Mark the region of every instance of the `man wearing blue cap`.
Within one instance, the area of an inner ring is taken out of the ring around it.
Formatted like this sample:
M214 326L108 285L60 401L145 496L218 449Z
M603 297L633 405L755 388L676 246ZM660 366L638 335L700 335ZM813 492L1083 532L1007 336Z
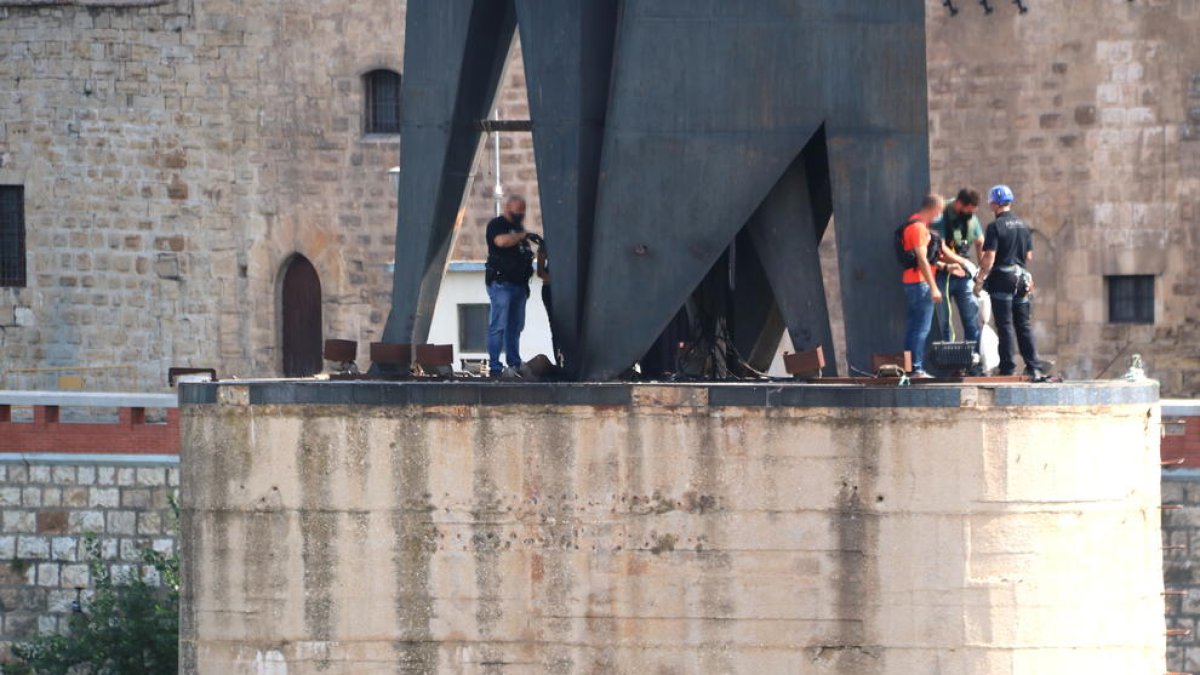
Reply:
M1039 360L1032 330L1031 305L1032 278L1026 267L1034 254L1030 227L1012 212L1013 191L1007 185L996 185L989 193L989 200L995 219L986 229L980 272L977 276L974 291L977 296L982 288L989 292L999 340L1000 375L1013 375L1016 369L1013 351L1013 333L1015 328L1016 341L1026 367L1025 372L1035 380L1044 378L1047 365Z

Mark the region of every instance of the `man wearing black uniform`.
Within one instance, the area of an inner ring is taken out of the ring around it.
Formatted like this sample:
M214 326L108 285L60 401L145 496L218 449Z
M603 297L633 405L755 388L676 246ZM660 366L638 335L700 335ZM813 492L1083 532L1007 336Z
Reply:
M1039 361L1031 325L1031 303L1032 279L1025 267L1033 256L1032 236L1029 226L1012 213L1013 191L1005 185L998 185L989 192L989 200L996 219L987 227L980 270L974 290L977 295L981 289L986 289L990 295L999 341L1000 375L1013 375L1016 368L1013 352L1013 329L1015 328L1017 345L1026 366L1025 373L1036 379L1043 378L1046 365Z
M541 240L536 234L526 232L523 227L526 205L522 197L510 196L505 204L504 213L488 223L486 230L488 253L485 270L485 279L490 302L488 336L489 370L493 377L501 375L500 351L503 347L508 367L518 369L522 362L519 352L519 343L525 320L525 306L529 293L529 281L533 273L533 255L528 242Z

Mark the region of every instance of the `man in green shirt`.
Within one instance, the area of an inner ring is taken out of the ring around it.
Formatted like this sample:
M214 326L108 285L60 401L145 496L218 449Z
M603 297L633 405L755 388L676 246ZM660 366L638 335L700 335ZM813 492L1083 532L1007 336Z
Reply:
M982 259L984 232L976 214L981 196L975 189L963 188L954 200L945 207L940 223L943 241L957 255L969 261L973 249L976 263L966 268L956 263L938 263L936 281L943 294L943 301L938 305L937 319L942 340L950 340L950 302L954 302L963 325L963 334L959 339L976 344L978 350L981 328L978 320L979 314L978 300L973 293L972 282L976 272L978 261Z

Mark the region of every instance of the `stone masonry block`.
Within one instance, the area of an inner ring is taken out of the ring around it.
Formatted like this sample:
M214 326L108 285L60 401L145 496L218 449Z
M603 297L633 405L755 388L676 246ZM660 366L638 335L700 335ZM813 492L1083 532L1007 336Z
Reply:
M88 506L89 500L89 489L85 487L76 486L67 488L63 491L63 505L67 507L78 508L84 508Z
M107 533L115 535L132 535L136 534L136 512L132 511L109 511L107 514Z
M56 560L65 561L75 561L79 559L79 540L75 537L53 537L51 541L52 558Z
M42 505L42 489L39 487L28 487L22 489L22 494L21 501L23 506L36 508Z
M46 466L37 465L29 467L29 482L45 484L51 482L51 476L50 467Z
M60 566L56 563L42 563L37 566L37 582L39 586L56 587L60 585Z
M96 483L100 485L115 485L117 470L115 467L107 466L96 467Z
M120 492L120 506L127 508L145 509L150 507L151 503L151 489L125 489Z
M142 486L161 486L166 484L165 469L159 468L138 468L136 478L137 485Z
M0 489L0 507L21 506L21 489L16 487L4 487Z
M160 513L153 512L138 513L138 535L157 535L161 533L162 529L162 517Z
M41 560L48 559L50 554L50 546L49 539L45 537L31 536L18 536L17 541L16 558L28 560L28 559Z
M45 507L57 507L62 505L62 493L61 489L52 487L47 487L42 490L42 505Z
M74 588L85 587L90 584L90 575L88 565L84 564L70 564L68 565L63 565L61 572L61 585L65 588Z
M94 487L90 489L88 506L95 508L99 507L104 508L115 508L120 506L120 499L121 493L118 488L96 488Z
M13 558L15 556L16 546L16 537L12 536L0 536L0 560L5 560Z
M78 467L77 476L77 483L80 485L91 485L95 483L97 470L96 467L88 466Z
M66 532L68 528L68 512L55 510L47 511L37 511L36 520L37 533L42 534L62 534Z
M135 562L141 560L141 552L143 542L133 539L121 539L119 543L119 559L124 561Z
M36 523L33 511L4 511L2 520L4 532L11 533L33 533L36 529Z
M61 486L68 485L75 485L77 478L76 467L72 466L55 466L51 468L51 476L50 480L53 484Z
M136 484L136 471L132 468L121 468L117 470L117 484L121 486L130 486Z
M102 533L105 529L105 522L104 513L99 511L76 511L69 514L68 518L70 531L77 534L90 533Z

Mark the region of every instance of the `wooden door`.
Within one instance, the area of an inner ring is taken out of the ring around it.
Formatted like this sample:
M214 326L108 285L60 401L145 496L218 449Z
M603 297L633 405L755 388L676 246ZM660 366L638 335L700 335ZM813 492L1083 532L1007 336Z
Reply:
M283 374L287 377L305 377L319 373L323 370L321 288L318 274L309 260L303 256L295 255L285 269L282 287L282 338Z

